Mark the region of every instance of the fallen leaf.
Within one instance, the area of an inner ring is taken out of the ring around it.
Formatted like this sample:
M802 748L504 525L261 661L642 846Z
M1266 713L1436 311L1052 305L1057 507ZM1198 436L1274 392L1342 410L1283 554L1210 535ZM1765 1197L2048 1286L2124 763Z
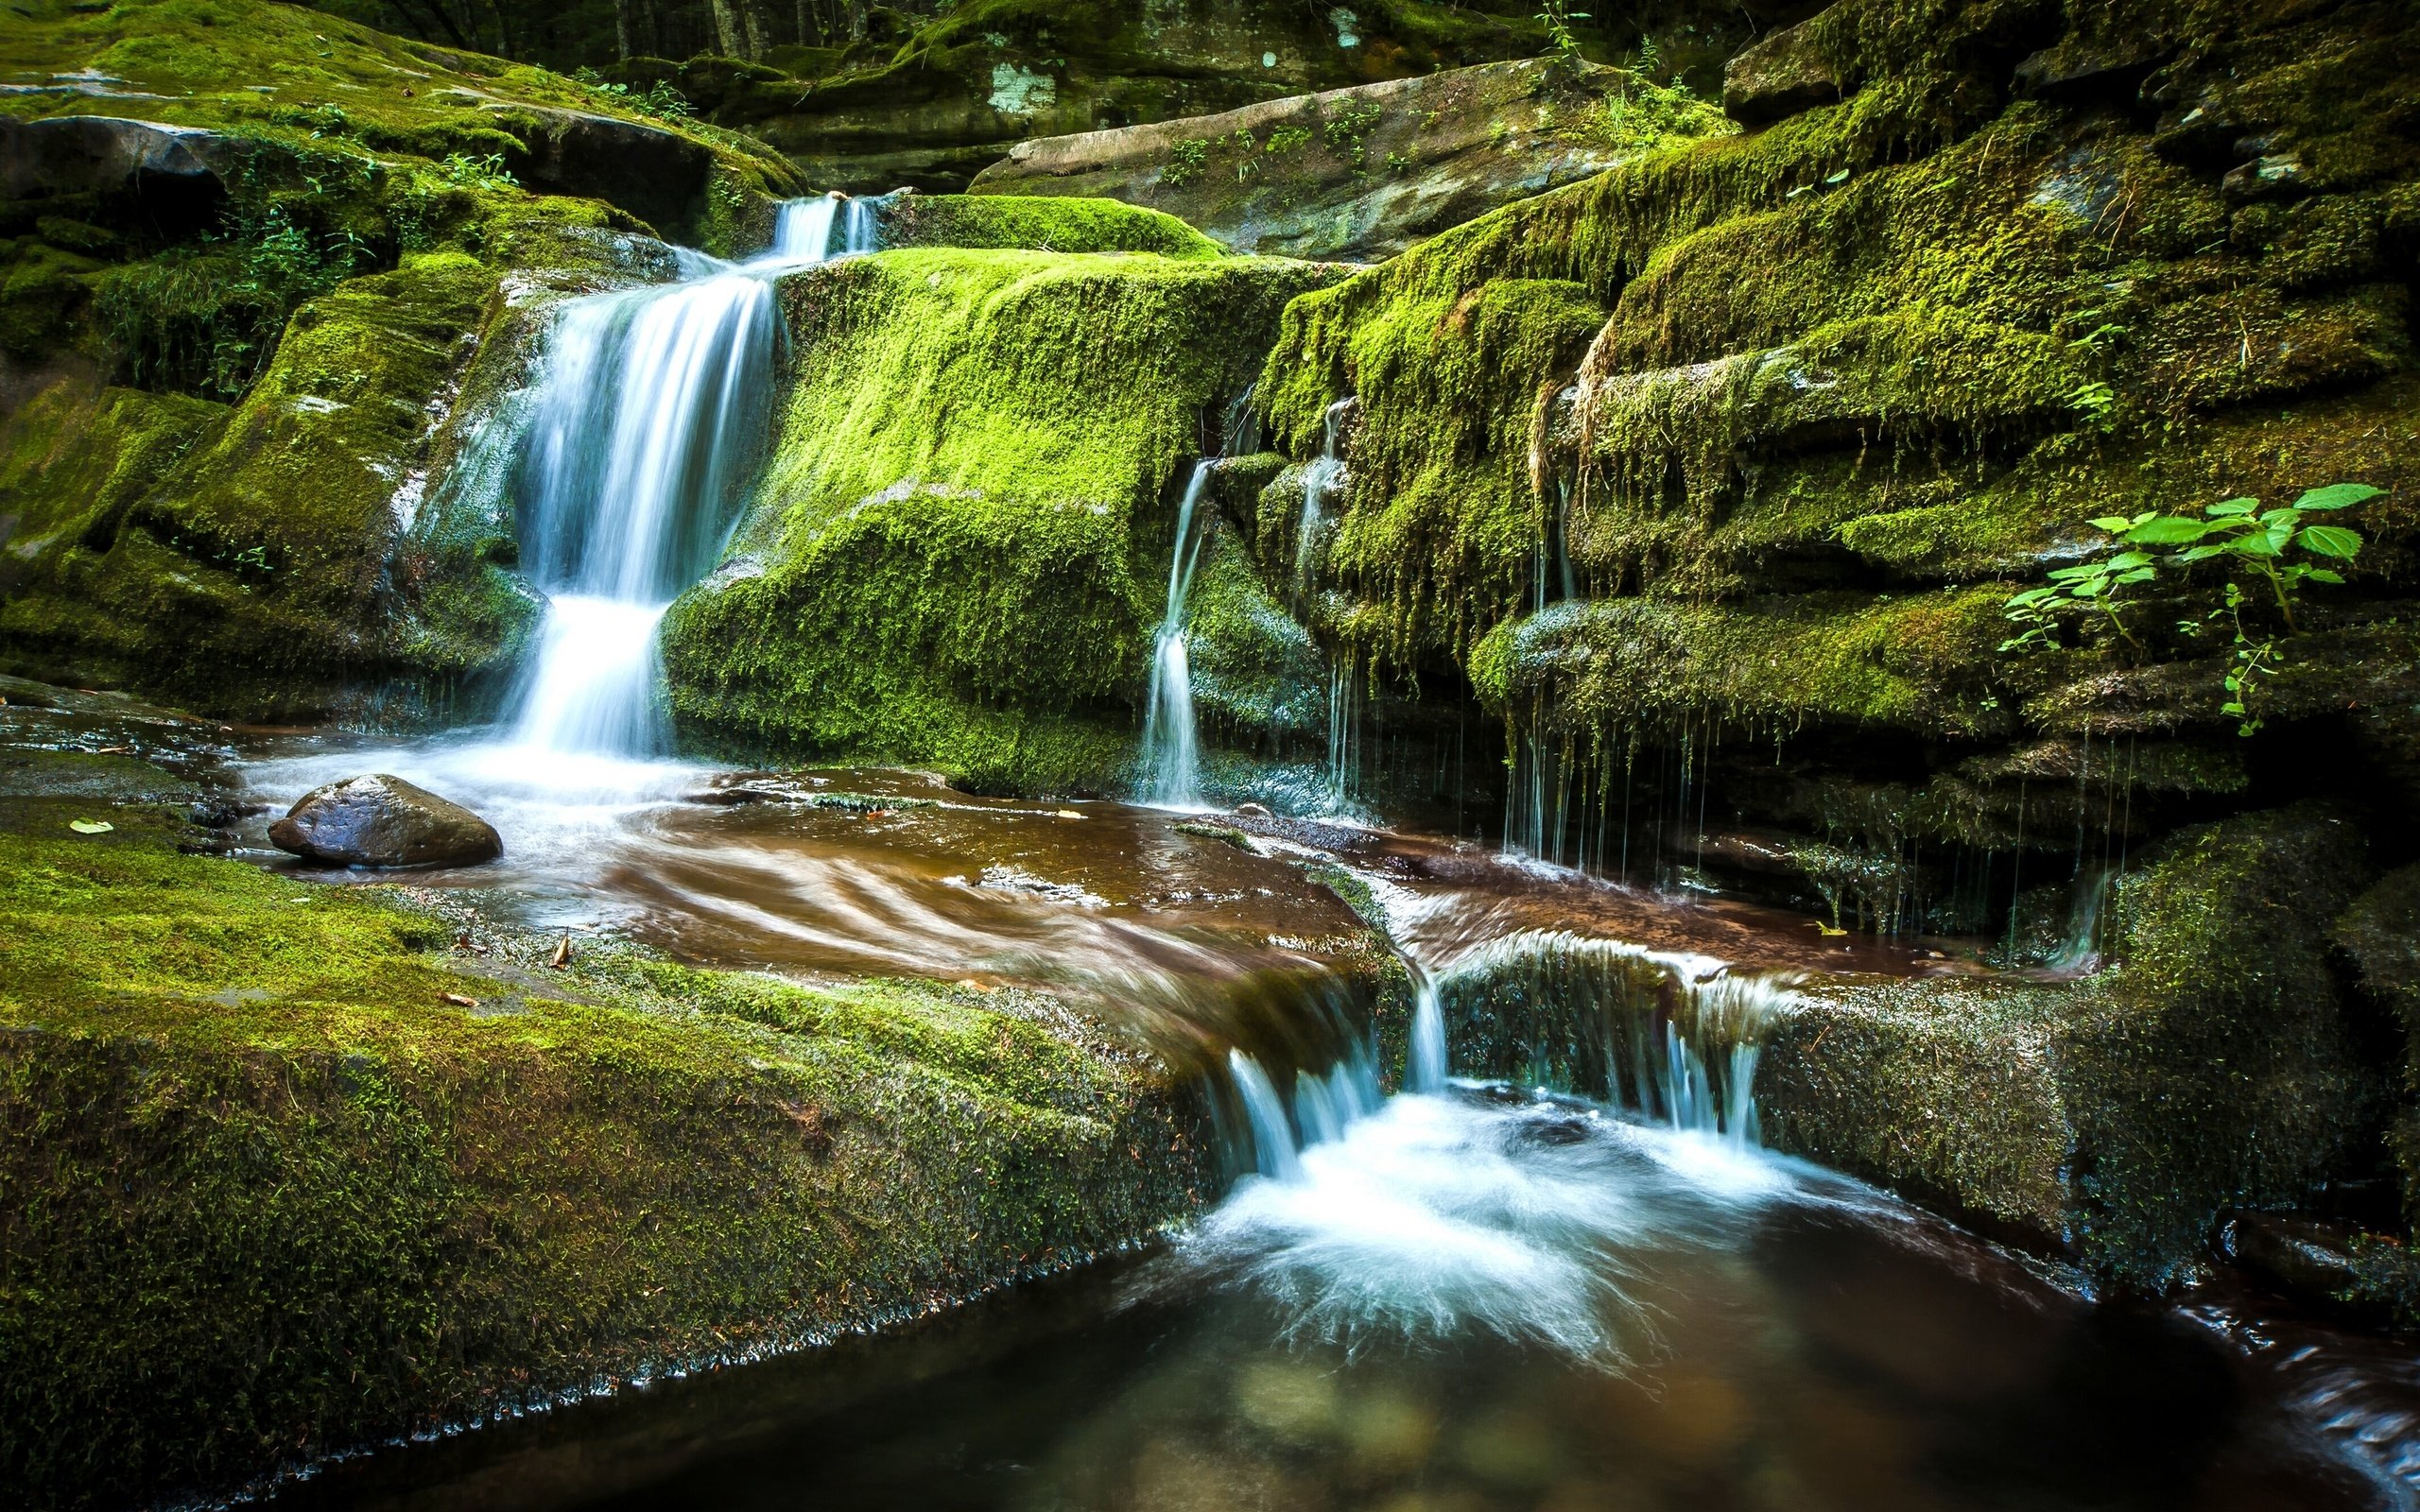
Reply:
M114 827L112 823L106 821L97 821L79 818L69 821L69 828L76 833L88 835L111 833Z
M572 948L570 934L566 931L548 963L551 968L557 970L566 970L571 963Z
M1080 819L1084 816L1080 812L1067 809L1056 810L1056 816L1063 818L1075 818Z
M479 1005L478 1000L465 995L448 992L441 995L442 1002L467 1008L475 1008Z

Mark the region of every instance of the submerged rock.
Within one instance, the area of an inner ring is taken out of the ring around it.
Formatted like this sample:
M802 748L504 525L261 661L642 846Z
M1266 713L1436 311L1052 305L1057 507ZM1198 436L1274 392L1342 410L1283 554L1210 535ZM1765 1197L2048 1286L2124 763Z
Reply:
M498 832L474 812L393 775L369 774L319 787L297 801L286 816L270 826L269 838L283 850L329 865L375 867L452 866L474 865L494 859L503 850Z

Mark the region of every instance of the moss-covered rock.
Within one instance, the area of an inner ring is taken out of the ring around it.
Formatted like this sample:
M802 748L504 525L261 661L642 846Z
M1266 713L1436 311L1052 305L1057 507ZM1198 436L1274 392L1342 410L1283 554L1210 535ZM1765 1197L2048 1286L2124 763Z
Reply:
M192 833L178 812L61 796L69 765L131 758L11 755L33 777L0 783L0 1473L27 1506L105 1504L225 1489L323 1455L684 1363L742 1358L915 1311L1139 1238L1200 1202L1215 1178L1197 1106L1150 1062L1089 1029L1061 1005L1024 994L873 982L814 991L769 977L698 971L592 942L565 971L544 970L546 945L473 932L480 955L444 950L462 923L399 909L385 889L318 885L176 850ZM105 816L112 831L81 835L67 821Z
M1331 275L1314 265L1253 260L925 248L851 260L786 280L782 291L798 353L772 455L729 563L671 610L664 640L676 713L695 726L813 750L933 765L981 786L1103 790L1123 781L1150 626L1159 615L1181 463L1214 447L1217 407L1244 389L1283 302Z
M2343 816L2308 806L2256 814L2180 833L2115 886L2108 970L2068 985L1957 976L1802 988L1803 1007L1774 1024L1756 1081L1767 1137L1779 1146L1841 1166L2038 1247L2054 1249L2123 1284L2159 1290L2193 1274L2225 1209L2290 1206L2362 1162L2383 1106L2387 1079L2361 1061L2329 960L2327 930L2362 879L2361 836Z
M497 385L473 369L520 361L517 338L545 297L662 274L669 260L648 228L734 251L763 245L776 196L798 187L791 168L768 149L727 132L643 117L626 97L521 65L411 44L333 17L211 0L144 0L102 12L51 4L0 21L30 82L0 107L9 179L0 208L0 660L23 671L161 691L225 713L412 717L513 659L533 606L503 570L495 528L421 507L456 449L447 428L467 383L475 403Z

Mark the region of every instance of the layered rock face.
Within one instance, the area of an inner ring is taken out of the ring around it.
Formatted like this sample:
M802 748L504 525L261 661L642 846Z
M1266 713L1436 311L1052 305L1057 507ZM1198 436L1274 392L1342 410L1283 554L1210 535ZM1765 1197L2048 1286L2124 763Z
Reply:
M1018 143L1005 159L976 175L971 191L978 194L1099 196L1176 214L1235 251L1374 262L1505 203L1586 178L1674 137L1728 130L1720 113L1682 91L1624 69L1533 59L1273 100L1219 114Z
M2154 1285L2188 1265L2225 1204L2303 1201L2382 1160L2369 1000L2347 991L2321 941L2369 869L2408 860L2415 777L2410 581L2416 445L2410 319L2420 161L2402 97L2420 43L2408 9L2131 6L2077 14L2026 3L1883 7L1850 0L1741 57L1725 100L1750 131L1672 149L1496 212L1293 306L1258 390L1292 463L1259 498L1252 534L1265 577L1313 564L1312 628L1397 686L1478 697L1502 719L1515 770L1511 834L1542 853L1765 887L1826 910L1843 926L1985 932L2004 965L2100 953L2118 967L2076 988L1876 988L1808 1016L1777 1045L1776 1137L1977 1212L2018 1212L2031 1235ZM2309 586L2289 619L2263 586L2231 610L2218 565L2175 565L2025 644L2006 602L2051 568L2116 554L2107 526L2248 496L2263 510L2343 480L2383 490L2345 519L2365 540L2340 584ZM1305 548L1303 473L1346 397L1341 485ZM2241 917L2269 919L2303 946L2230 964L2224 940ZM1910 1064L1966 1067L1893 1112ZM2243 816L2194 841L2175 827L2228 811ZM2122 872L2111 908L2070 910Z

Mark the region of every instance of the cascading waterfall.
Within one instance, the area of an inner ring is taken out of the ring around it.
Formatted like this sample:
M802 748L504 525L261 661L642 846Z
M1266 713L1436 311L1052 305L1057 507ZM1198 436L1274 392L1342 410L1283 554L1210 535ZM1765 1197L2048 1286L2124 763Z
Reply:
M1186 603L1202 543L1193 529L1193 521L1219 459L1205 458L1197 463L1180 504L1164 617L1156 631L1143 745L1144 802L1166 809L1195 810L1204 808L1200 788L1198 730L1192 692L1185 624Z
M512 728L516 745L554 752L643 759L669 751L671 735L658 697L657 626L675 596L705 573L723 547L767 430L773 368L782 327L772 287L779 275L833 257L836 223L846 211L844 252L872 249L876 236L871 209L827 195L785 204L777 215L773 249L742 265L679 249L682 282L567 301L557 313L536 380L518 480L525 575L550 601L536 655L523 680Z

